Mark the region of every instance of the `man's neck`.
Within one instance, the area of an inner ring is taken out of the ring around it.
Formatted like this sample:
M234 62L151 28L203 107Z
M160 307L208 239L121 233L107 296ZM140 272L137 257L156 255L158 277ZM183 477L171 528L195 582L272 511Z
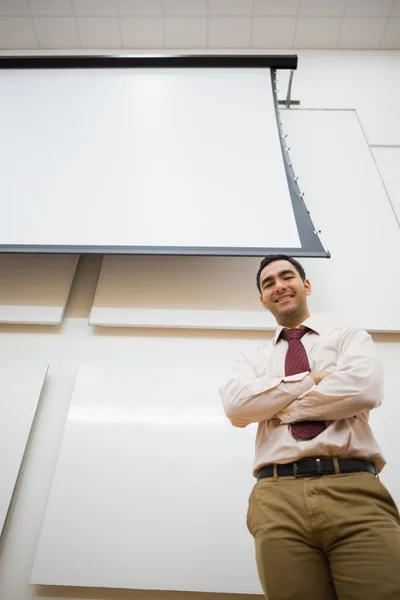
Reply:
M301 315L303 316L294 315L290 317L286 318L284 318L278 321L278 325L282 326L283 327L293 329L301 325L306 319L310 317L310 313L308 312Z

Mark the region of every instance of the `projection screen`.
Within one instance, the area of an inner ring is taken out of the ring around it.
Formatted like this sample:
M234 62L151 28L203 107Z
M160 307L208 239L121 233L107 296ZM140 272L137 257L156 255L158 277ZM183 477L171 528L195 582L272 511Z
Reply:
M239 56L177 57L61 57L2 57L0 64L0 158L3 169L0 184L0 250L4 252L40 252L227 255L258 256L273 252L284 252L299 256L327 256L301 195L294 176L280 122L275 86L276 68L294 68L298 57Z

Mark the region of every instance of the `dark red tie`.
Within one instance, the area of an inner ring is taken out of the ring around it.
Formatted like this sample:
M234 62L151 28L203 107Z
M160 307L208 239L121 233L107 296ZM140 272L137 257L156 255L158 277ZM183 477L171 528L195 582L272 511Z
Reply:
M308 359L307 354L301 339L307 333L308 329L283 329L281 333L281 337L288 341L289 345L285 361L285 375L287 376L305 372L311 370ZM307 440L314 438L327 428L324 421L302 421L291 425L292 435L296 438Z

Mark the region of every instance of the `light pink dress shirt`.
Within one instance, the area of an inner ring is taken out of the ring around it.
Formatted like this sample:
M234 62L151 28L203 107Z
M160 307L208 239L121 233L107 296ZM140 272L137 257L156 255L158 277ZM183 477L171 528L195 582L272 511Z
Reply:
M258 347L251 356L243 355L236 363L233 376L219 389L226 415L235 427L245 427L252 422L258 422L254 476L261 466L275 463L282 464L308 457L362 458L373 462L378 472L385 466L385 460L368 423L369 411L381 405L383 393L383 371L376 349L370 335L366 331L348 327L322 328L310 317L302 325L312 329L302 337L312 371L328 371L333 373L316 385L308 372L285 377L284 366L288 342L278 337L283 327L278 327L273 340ZM290 424L302 420L326 420L327 428L314 439L303 441L296 440L291 433Z

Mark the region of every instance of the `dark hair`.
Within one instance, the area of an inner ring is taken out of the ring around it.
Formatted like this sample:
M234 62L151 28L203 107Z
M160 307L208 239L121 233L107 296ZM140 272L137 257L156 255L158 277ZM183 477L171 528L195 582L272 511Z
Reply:
M271 263L280 260L285 260L291 263L295 268L303 281L306 279L305 271L301 264L293 258L286 255L283 254L279 255L268 255L261 261L259 269L257 273L257 288L261 294L260 277L261 273L264 268Z

